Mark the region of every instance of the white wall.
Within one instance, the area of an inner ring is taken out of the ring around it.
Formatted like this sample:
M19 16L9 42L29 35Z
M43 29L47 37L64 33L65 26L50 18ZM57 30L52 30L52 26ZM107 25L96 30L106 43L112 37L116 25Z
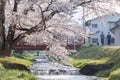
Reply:
M115 44L116 46L120 46L120 28L119 26L116 30L115 28Z
M118 15L112 16L112 15L106 15L106 16L104 16L102 18L95 18L95 19L91 20L91 24L97 24L98 26L97 28L93 28L91 26L89 26L90 27L90 32L96 32L96 31L100 31L99 33L96 34L91 36L91 38L98 38L98 40L101 46L100 35L102 30L105 35L105 38L107 36L108 32L110 32L111 36L114 37L114 34L109 31L110 28L109 28L109 25L108 22L115 22L118 21L120 19L120 14L117 14ZM92 40L90 40L90 42L91 44L96 45L96 43L92 43ZM85 41L88 42L88 41ZM106 42L106 41L105 41ZM107 44L107 43L106 44Z

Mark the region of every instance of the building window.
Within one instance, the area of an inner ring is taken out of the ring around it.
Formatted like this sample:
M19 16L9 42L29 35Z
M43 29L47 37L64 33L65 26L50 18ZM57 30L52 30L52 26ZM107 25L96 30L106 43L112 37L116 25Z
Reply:
M109 26L109 30L110 29L116 26L116 22L108 22Z
M98 42L98 38L92 38L92 43L97 43Z
M111 43L114 43L115 39L113 38L111 38Z
M97 28L97 24L92 24L92 28Z

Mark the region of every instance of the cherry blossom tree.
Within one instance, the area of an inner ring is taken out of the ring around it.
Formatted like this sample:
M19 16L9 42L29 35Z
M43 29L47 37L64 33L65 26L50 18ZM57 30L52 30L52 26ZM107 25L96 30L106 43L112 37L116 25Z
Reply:
M50 20L48 20L50 21L45 24L50 26L44 31L38 32L37 32L25 38L24 39L24 43L26 40L26 43L33 45L37 45L41 44L41 45L45 44L48 45L49 51L48 50L48 55L51 57L53 57L57 59L59 58L63 58L68 57L64 55L66 55L70 54L69 53L67 49L66 48L67 45L70 45L72 42L72 45L74 45L74 40L78 41L77 44L78 45L80 45L82 42L82 40L79 40L85 37L86 35L83 29L84 28L78 25L76 25L76 24L71 18L70 20L70 16L66 17L56 14L58 15L56 15ZM68 40L71 39L69 42L71 43L69 44L68 41Z
M48 28L50 27L50 23L48 26L47 22L48 22L52 19L55 14L63 13L69 15L71 15L75 13L74 10L78 7L80 6L85 7L85 8L91 10L89 11L93 11L98 14L98 12L105 12L103 13L109 12L113 9L114 11L114 7L108 7L114 3L115 5L116 0L0 0L0 54L3 55L11 56L12 48L12 46L18 42L22 39L26 37L32 36L33 35L37 32L43 32L43 31L51 33Z

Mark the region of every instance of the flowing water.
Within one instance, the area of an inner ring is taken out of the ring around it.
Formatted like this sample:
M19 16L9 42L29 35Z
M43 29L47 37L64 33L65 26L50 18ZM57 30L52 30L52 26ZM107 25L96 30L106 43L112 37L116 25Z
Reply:
M92 77L85 76L81 75L79 76L73 75L75 76L71 75L54 75L48 76L50 75L47 75L43 76L37 76L43 79L44 80L99 80L97 78L92 76Z
M34 56L35 60L36 58L36 62L34 62L31 66L31 73L35 75L43 80L103 80L94 76L89 76L81 75L79 72L80 69L68 66L65 66L56 62L53 62L49 61L49 60L45 54L41 54L39 55Z

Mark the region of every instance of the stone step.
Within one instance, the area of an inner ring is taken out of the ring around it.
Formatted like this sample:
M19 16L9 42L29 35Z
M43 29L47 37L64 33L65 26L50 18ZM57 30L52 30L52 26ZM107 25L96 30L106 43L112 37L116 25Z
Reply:
M34 59L38 62L44 63L48 63L50 61L47 59Z
M47 59L47 56L41 55L37 56L32 57L35 59Z

